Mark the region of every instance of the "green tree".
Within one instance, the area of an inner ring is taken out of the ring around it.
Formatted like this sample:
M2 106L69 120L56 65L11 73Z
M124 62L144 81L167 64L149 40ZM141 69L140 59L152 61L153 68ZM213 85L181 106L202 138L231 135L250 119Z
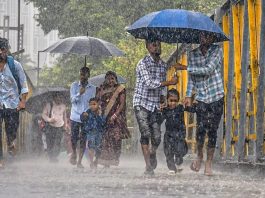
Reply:
M35 7L39 9L39 14L36 20L37 20L46 34L52 30L57 29L62 37L81 35L86 35L87 33L91 36L97 36L112 42L116 41L122 38L124 38L125 34L124 28L140 17L150 12L170 8L179 8L200 11L207 13L211 12L215 8L223 3L225 0L193 0L189 1L183 0L165 0L161 1L143 0L115 0L111 1L105 0L55 0L57 1L49 0L25 0L28 2L33 2Z

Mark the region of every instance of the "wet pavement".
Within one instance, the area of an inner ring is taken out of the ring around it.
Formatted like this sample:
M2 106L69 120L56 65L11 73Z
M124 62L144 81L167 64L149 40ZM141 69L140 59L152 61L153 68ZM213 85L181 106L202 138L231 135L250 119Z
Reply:
M242 198L247 197L265 197L265 176L251 172L243 171L227 171L215 170L215 175L211 177L203 176L203 169L198 173L192 172L189 168L189 164L184 164L184 170L176 175L172 176L167 174L168 171L164 162L159 163L158 167L155 172L155 176L149 177L143 175L144 167L144 163L142 157L123 157L119 167L112 167L108 169L100 167L96 170L91 170L86 159L82 162L85 168L80 170L68 163L66 157L61 157L60 162L56 164L47 162L47 159L31 159L17 160L8 164L5 168L0 170L0 198L65 198L76 197L80 198L95 197L113 197L117 198L144 197L194 197L198 198L203 197L238 197Z

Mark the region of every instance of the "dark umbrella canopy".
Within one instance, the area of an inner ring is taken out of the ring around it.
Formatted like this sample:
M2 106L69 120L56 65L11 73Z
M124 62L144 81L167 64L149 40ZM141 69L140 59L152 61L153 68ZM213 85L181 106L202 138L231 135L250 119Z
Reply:
M85 55L93 57L100 57L117 56L121 56L125 54L113 44L98 38L91 37L85 36L79 36L77 37L71 37L63 39L57 42L43 51L44 52L54 53L71 54L76 54Z
M132 24L132 25L126 29L130 33L136 38L146 39L153 37L163 42L170 43L195 43L199 44L199 34L202 32L212 35L214 38L214 42L218 42L225 41L229 40L218 25L213 22L209 17L201 13L197 12L190 11L178 9L167 9L156 12L153 12L146 15L141 18Z
M70 102L70 93L69 89L67 89L60 87L47 87L43 88L39 88L27 101L26 104L26 108L25 108L29 113L33 113L38 114L36 113L41 113L45 104L52 101L54 95L59 95L61 98L63 103L65 104L69 104Z
M89 81L90 83L97 87L98 87L104 82L105 78L105 74L101 74L90 78ZM120 84L125 84L127 82L125 78L119 75L117 75L119 85Z

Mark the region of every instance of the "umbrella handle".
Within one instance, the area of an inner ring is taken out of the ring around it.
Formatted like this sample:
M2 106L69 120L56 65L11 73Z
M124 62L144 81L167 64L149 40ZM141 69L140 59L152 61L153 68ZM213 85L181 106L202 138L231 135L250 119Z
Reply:
M177 70L176 68L173 76L174 78L177 77Z
M178 43L177 41L177 45L176 56L176 63L178 63L178 54L179 46L178 48ZM177 75L177 69L175 69L174 76L175 78Z
M176 59L176 63L178 63L178 52L179 48L178 43L177 41L177 50ZM174 76L175 77L177 77L177 69L175 69Z

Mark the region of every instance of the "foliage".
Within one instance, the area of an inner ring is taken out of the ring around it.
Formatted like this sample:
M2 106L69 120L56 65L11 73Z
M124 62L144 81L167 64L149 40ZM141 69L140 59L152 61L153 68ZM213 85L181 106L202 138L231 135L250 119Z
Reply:
M217 0L192 0L188 1L184 0L165 0L161 1L143 0L115 0L111 1L105 0L55 0L25 0L28 2L33 2L35 7L39 9L39 14L36 19L42 27L45 33L47 33L55 29L59 30L59 34L64 37L89 34L91 36L97 36L110 41L117 41L117 39L124 38L125 33L124 28L140 17L150 12L170 8L178 8L194 10L209 13L213 11L213 9L222 4L224 0L219 1Z

